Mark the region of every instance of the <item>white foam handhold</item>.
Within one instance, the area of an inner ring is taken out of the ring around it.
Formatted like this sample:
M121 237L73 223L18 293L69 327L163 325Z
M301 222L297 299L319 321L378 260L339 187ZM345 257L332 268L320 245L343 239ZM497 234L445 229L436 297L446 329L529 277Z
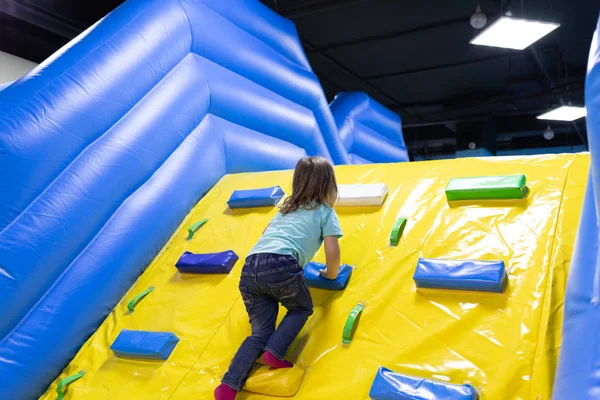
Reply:
M385 183L376 183L374 184L362 184L342 185L338 185L339 199L335 206L381 206L383 203L388 193L387 187Z

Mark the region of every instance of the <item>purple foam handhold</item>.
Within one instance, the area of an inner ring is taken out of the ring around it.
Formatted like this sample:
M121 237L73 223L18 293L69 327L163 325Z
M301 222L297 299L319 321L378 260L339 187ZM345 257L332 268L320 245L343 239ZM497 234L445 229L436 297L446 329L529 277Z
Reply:
M177 269L182 273L215 274L228 274L231 270L239 258L235 252L230 250L218 253L196 254L189 252L183 253L176 264Z

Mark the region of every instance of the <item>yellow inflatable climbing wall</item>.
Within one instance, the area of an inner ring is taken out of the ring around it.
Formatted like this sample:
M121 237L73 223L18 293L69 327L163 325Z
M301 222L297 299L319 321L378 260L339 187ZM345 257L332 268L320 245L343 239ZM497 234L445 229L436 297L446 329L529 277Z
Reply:
M316 310L290 350L289 359L308 370L294 399L368 399L368 390L380 365L400 373L459 384L469 383L480 390L481 399L549 399L561 339L562 309L567 274L589 166L588 154L532 157L469 159L393 164L335 167L339 184L386 182L390 192L382 207L337 208L345 236L341 239L342 261L356 266L347 290L336 292L311 289ZM279 185L289 194L291 190L291 171L227 175L197 204L149 267L41 399L55 399L58 380L84 369L86 375L68 388L65 400L210 399L239 345L251 330L237 287L243 259L276 212L276 208L229 210L226 202L234 189L250 189ZM416 289L412 276L418 257L457 259L505 260L509 273L509 286L504 294ZM526 173L529 193L525 200L462 202L449 205L443 192L451 177ZM174 332L181 340L167 361L133 361L116 358L109 347L123 328ZM233 249L241 258L229 275L181 275L174 265L183 252L208 253ZM283 373L254 382L275 397L243 391L237 398L252 400L272 399L285 393L293 377ZM350 346L341 346L342 331L348 314L358 302L367 303ZM397 248L389 245L389 233L399 215L408 217L407 227ZM156 288L129 313L126 303L152 285ZM188 241L187 227L207 217L209 221ZM322 250L314 259L324 262Z

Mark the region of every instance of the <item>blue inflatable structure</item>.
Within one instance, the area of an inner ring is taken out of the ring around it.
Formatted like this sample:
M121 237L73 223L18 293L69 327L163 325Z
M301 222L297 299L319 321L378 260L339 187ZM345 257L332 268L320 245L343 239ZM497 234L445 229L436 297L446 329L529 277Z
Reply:
M341 93L329 106L318 80L307 61L293 24L255 0L128 0L17 82L0 86L0 302L0 383L3 400L36 399L63 369L165 243L193 205L225 174L293 168L298 159L306 155L321 155L336 164L409 161L398 116L362 93ZM600 397L600 339L596 334L600 325L600 282L598 212L600 205L600 102L600 49L596 32L591 49L586 96L592 165L567 292L563 344L555 384L554 399L592 399Z
M338 94L330 106L344 147L348 154L353 164L362 164L409 161L408 152L403 137L400 117L396 114L371 98L364 93L356 92L347 92Z
M152 360L167 360L180 339L174 334L170 332L162 332L138 331L123 329L113 343L110 348L117 357L124 358Z
M330 290L344 290L348 285L353 269L354 268L346 264L339 265L340 267L337 278L333 280L327 279L321 275L320 270L326 269L326 265L318 262L310 262L304 267L303 272L306 283L309 287Z
M235 190L230 197L227 203L230 208L243 208L266 207L273 207L277 205L284 196L285 194L279 185L274 187L248 190Z
M598 210L600 210L600 42L599 37L600 19L592 41L589 56L585 89L588 140L591 156L591 170L587 185L579 227L572 258L565 300L565 310L561 351L554 384L553 399L558 400L570 399L589 400L600 398L600 337L597 333L600 329L600 282L599 245L600 239L599 228L600 222Z
M418 288L427 288L457 290L477 291L501 293L506 289L508 281L504 261L463 260L454 260L430 259L420 258L415 269L413 276L413 280Z
M0 91L1 91L12 84L14 82L9 82L5 83L0 83Z
M335 164L350 164L356 154L368 161L389 160L404 150L399 119L393 120L391 112L363 97L347 103L347 113L359 107L362 115L381 122L359 132L354 145L346 149L317 77L310 68L293 24L255 0L236 0L234 5L223 0L128 0L31 72L0 92L0 289L0 381L4 400L36 399L67 364L161 248L193 205L225 174L292 168L302 155L323 156ZM369 143L385 143L382 151Z
M233 250L228 250L220 253L196 254L187 251L183 253L175 265L181 273L215 274L228 274L239 259L239 257Z
M370 399L375 400L479 400L478 392L469 384L461 385L409 376L396 373L389 369L384 367L380 367L374 380L369 393Z

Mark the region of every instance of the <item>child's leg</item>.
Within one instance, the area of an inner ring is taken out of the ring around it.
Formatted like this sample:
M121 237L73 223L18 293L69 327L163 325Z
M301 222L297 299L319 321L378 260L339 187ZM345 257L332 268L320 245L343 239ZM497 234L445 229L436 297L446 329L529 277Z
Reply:
M255 362L263 352L268 341L274 332L279 306L276 300L263 294L250 293L247 286L242 283L240 289L247 311L249 315L252 328L252 335L246 338L237 352L228 370L221 382L237 391L241 390Z
M293 279L289 279L279 284L269 284L269 287L274 295L288 311L275 331L271 336L267 344L265 349L279 360L283 360L291 344L297 336L306 322L308 318L313 312L313 305L311 295L301 272L295 275Z

